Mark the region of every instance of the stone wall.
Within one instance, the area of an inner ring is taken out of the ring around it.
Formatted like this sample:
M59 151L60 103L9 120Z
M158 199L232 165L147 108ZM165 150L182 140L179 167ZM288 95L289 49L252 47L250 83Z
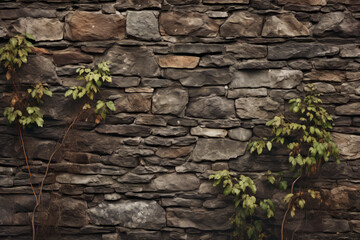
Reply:
M0 4L0 42L4 43L17 32L32 33L37 40L35 46L48 50L50 54L32 55L16 77L24 83L41 81L48 83L55 95L42 107L46 120L44 128L26 130L25 141L29 154L34 183L38 184L44 171L49 155L79 106L63 96L68 87L76 83L76 68L83 65L90 66L104 60L110 61L113 82L102 91L102 96L115 101L117 111L97 126L92 119L79 121L69 135L65 148L56 155L46 182L44 200L39 215L39 239L92 240L138 239L228 239L230 226L227 222L233 211L231 198L224 198L207 178L214 170L227 169L252 176L258 184L259 197L274 197L277 208L276 218L268 226L273 233L272 239L279 239L279 232L284 206L280 199L284 196L262 181L267 170L278 171L288 169L286 153L275 149L274 155L250 156L246 149L249 140L268 133L263 124L276 114L284 113L289 99L301 95L305 84L312 83L323 93L324 107L335 117L333 135L340 147L342 158L340 166L332 162L324 164L320 175L310 181L322 190L323 202L319 205L310 206L287 223L289 237L295 230L294 239L360 239L360 71L360 0L354 0L58 0L2 0ZM35 202L29 186L29 180L16 127L7 127L5 118L0 120L0 239L31 239L30 215ZM9 105L11 87L0 70L1 109Z

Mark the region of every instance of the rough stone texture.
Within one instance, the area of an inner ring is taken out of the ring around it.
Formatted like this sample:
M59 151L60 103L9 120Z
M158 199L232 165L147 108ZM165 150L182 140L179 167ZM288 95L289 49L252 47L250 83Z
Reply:
M142 93L133 93L128 94L122 94L116 99L114 103L115 103L116 111L119 112L149 112L151 107L151 102L152 94Z
M210 137L218 137L222 138L226 136L227 135L227 131L223 129L216 129L206 128L196 127L191 129L191 135L199 136Z
M158 59L159 66L163 68L187 68L192 69L196 67L198 65L200 57L188 56L174 56L168 55L170 56L159 56Z
M304 36L308 36L310 33L307 27L297 20L293 14L280 14L282 15L278 15L267 17L262 31L262 36L267 37L291 37Z
M120 39L124 38L125 34L125 20L123 16L117 15L106 15L97 13L93 13L81 11L77 11L72 14L70 14L66 17L65 26L65 38L74 41L92 41L99 40L116 39Z
M27 33L33 35L37 41L54 41L63 39L63 23L56 19L36 18L20 18L14 26L15 30L20 33Z
M116 10L137 9L135 10L137 10L149 8L160 8L161 6L161 0L118 0L116 4L114 6Z
M242 128L234 128L236 129L231 129L228 134L229 134L229 138L236 140L243 141L248 141L252 136L252 131L248 129Z
M277 3L283 5L288 4L305 5L319 5L323 6L327 4L327 0L278 0Z
M156 114L168 114L181 115L185 109L186 104L187 106L188 100L188 94L186 90L178 88L167 88L163 89L160 89L157 91L155 93L152 100L152 112Z
M134 228L138 228L151 229L155 230L164 227L166 223L165 214L164 210L160 206L159 204L154 201L131 201L127 200L114 203L101 202L98 206L89 209L88 212L90 218L90 222L96 225L119 225L123 227Z
M280 105L279 103L269 98L256 98L251 97L247 98L238 98L235 102L236 112L239 117L239 118L246 119L251 119L253 118L269 120L269 119L273 114L269 113L272 111L275 111L279 109Z
M319 23L315 27L313 31L314 35L322 37L327 36L334 36L355 37L360 36L360 22L354 18L348 13L348 14L341 12L331 12L323 15Z
M110 62L110 67L112 71L112 74L119 74L129 76L134 76L151 77L159 75L159 68L157 63L152 53L146 49L141 47L125 47L115 46L110 49L106 55L103 60ZM144 66L148 66L145 69Z
M189 116L201 118L217 119L220 118L228 118L234 115L234 102L235 101L224 98L216 96L212 96L208 97L204 97L200 98L195 101L189 103L186 113Z
M90 55L88 55L76 50L68 49L69 50L56 51L52 52L53 59L56 65L57 66L61 66L71 64L86 63L90 63L93 61L93 57Z
M159 16L160 31L161 35L170 35L179 36L192 35L200 37L215 37L217 34L219 25L216 22L216 21L210 18L205 14L194 12L164 12Z
M302 80L303 75L301 71L295 70L273 70L253 71L239 71L235 72L234 76L234 80L231 82L230 87L233 88L256 87L284 88L288 89L296 87Z
M140 39L149 40L160 40L160 35L158 27L158 22L156 17L153 12L149 11L143 11L139 12L129 11L127 14L126 29L126 33L130 36L132 36Z
M242 142L232 140L224 139L202 139L201 137L198 141L191 157L195 162L206 161L211 161L226 160L231 158L235 158L244 154L245 153L247 144Z
M261 31L262 23L263 19L261 16L244 11L239 11L233 13L220 28L220 35L223 37L255 37L260 35Z
M198 178L195 175L191 174L184 174L172 173L174 174L163 175L155 179L154 179L152 183L155 188L160 191L186 191L195 190L199 188L200 182Z

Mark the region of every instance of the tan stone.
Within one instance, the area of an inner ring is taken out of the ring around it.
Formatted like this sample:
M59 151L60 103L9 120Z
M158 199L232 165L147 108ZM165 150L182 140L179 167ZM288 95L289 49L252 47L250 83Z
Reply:
M352 204L353 200L350 198L349 193L354 193L359 192L359 188L343 186L342 186L331 189L329 193L326 194L326 192L325 192L325 196L329 194L329 197L325 197L324 200L324 205L333 210L348 209L352 208Z
M315 71L317 70L304 74L304 80L313 80L320 81L337 82L341 82L345 79L345 75L343 72L339 71Z
M81 11L77 11L66 16L65 32L66 30L65 37L66 38L73 41L93 41L98 40L117 39L121 39L125 37L125 18L120 15L107 15L99 13L93 13Z
M198 127L191 128L191 135L199 136L210 137L216 137L223 138L227 135L227 131L224 129L220 129L204 128L197 126Z
M293 14L279 14L281 15L276 15L267 17L266 21L263 28L262 35L262 36L267 37L287 37L306 36L310 35L310 31L307 27L297 20Z
M192 35L200 37L216 37L218 31L219 25L216 20L209 18L205 13L191 12L164 12L159 16L160 31L161 35L185 36Z
M159 56L158 61L160 67L165 68L187 68L191 69L196 67L198 64L200 59L199 57L191 56L173 56L167 55L165 56Z
M338 146L340 152L341 158L345 160L350 159L356 159L360 158L359 145L360 147L360 136L356 135L343 134L339 133L333 133L332 135L334 139L334 141Z
M319 5L323 6L327 4L327 0L278 0L278 4L283 5L288 4L305 5L310 5L314 6Z
M173 159L175 158L187 156L188 154L192 152L193 148L194 147L188 146L187 147L175 148L161 148L157 150L155 154L160 157L163 158L169 158Z

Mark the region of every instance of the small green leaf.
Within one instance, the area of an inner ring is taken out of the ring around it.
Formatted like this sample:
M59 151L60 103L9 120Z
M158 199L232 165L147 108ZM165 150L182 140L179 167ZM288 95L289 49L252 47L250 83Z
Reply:
M107 103L106 101L106 106L112 111L116 111L116 109L113 101L108 101Z
M269 140L266 145L268 150L271 151L272 147L272 144Z

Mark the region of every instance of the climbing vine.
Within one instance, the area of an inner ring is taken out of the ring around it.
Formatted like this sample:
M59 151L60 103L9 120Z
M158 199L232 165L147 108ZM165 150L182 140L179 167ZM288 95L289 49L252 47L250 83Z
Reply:
M295 216L296 209L303 209L309 199L317 199L321 201L321 195L319 191L309 188L310 189L296 191L295 186L297 182L303 178L317 174L320 170L323 163L333 160L339 163L339 149L332 139L331 132L333 119L327 111L322 106L321 93L317 93L313 85L309 84L306 87L307 93L304 98L295 98L290 100L289 116L280 115L267 122L266 126L272 129L272 138L265 138L251 142L248 146L250 153L262 154L265 150L271 151L274 145L285 146L288 151L288 160L290 164L289 170L293 173L293 179L291 184L290 191L283 199L284 203L288 205L283 217L281 229L281 240L284 240L284 228L289 211L292 218ZM267 181L283 190L287 190L289 186L288 182L284 180L283 173L272 173L269 169L266 175ZM224 180L224 194L227 195L233 190L229 186L229 173L223 171L209 177L211 179ZM241 223L237 227L247 224L249 220L245 218L240 218ZM262 239L263 235L256 234L256 238L251 235L248 236L248 239ZM246 217L253 217L249 213ZM220 184L216 181L214 185ZM240 232L236 230L236 235ZM240 206L245 207L246 205Z
M53 94L46 83L33 83L33 86L24 92L22 84L16 81L16 71L24 64L28 62L27 56L36 49L31 42L36 40L29 34L22 34L11 38L0 50L0 63L6 68L6 79L12 83L13 89L10 106L5 108L3 114L8 120L9 125L14 124L18 126L19 135L26 164L29 175L29 181L35 200L35 204L32 215L32 239L36 240L35 216L38 208L41 202L44 184L46 178L49 172L51 162L56 153L61 149L70 131L83 112L91 108L92 102L100 91L101 84L105 82L111 83L112 80L107 62L103 62L98 64L95 70L89 68L81 67L77 69L78 76L78 80L85 81L85 86L80 85L72 87L65 94L66 97L72 95L74 100L80 99L86 95L89 98L80 110L75 115L73 119L63 134L49 157L46 169L37 192L32 181L32 174L30 168L30 164L23 136L23 130L27 128L38 127L43 127L44 123L43 115L41 111L41 106L46 100L43 96L52 97ZM96 104L93 108L97 116L95 121L98 125L102 119L105 119L106 115L109 111L115 111L115 104L111 101L98 100Z

